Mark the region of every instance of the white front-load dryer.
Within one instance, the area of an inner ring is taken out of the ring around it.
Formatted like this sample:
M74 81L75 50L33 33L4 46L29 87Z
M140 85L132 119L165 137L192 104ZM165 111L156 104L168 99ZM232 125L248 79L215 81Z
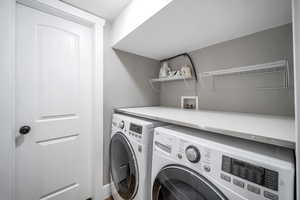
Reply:
M261 144L236 138L190 129L173 126L155 128L154 139L151 184L151 199L154 200L257 200L294 200L294 160L293 151L269 145Z
M151 177L151 168L152 148L154 128L163 125L163 123L119 114L113 114L112 123L112 131L110 145L110 169L112 185L112 193L114 200L147 200L150 196L149 190Z

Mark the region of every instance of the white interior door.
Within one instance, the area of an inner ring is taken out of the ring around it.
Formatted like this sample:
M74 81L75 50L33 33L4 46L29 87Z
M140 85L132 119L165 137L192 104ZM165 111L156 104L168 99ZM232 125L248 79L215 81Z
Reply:
M23 127L23 135L18 132L16 139L16 200L83 200L91 196L91 153L92 103L92 30L88 27L17 4L16 51L16 122L17 130L23 126L29 126L31 130L27 127Z

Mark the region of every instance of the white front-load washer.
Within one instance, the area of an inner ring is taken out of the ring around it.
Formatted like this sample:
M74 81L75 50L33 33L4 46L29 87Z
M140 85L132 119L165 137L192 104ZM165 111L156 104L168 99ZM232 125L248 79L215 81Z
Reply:
M257 200L294 200L294 158L293 151L274 146L257 143L227 136L223 136L215 134L192 129L183 128L175 126L168 126L155 129L154 137L151 185L151 199L154 200Z
M154 127L163 126L163 123L119 114L113 114L112 123L112 131L110 145L110 169L112 185L112 193L114 200L147 200L150 196L149 190L151 177L151 168L152 148Z

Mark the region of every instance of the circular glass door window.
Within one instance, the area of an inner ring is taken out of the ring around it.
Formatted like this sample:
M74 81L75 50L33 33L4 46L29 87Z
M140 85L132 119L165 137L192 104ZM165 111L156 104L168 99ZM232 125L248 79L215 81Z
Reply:
M228 200L216 187L205 178L192 170L182 166L173 165L175 166L169 166L162 169L157 176L154 183L153 187L152 196L152 200Z
M133 199L137 191L138 185L138 168L135 154L127 138L121 133L117 133L111 138L110 147L110 166L112 181L116 188L119 195L125 200L129 200Z

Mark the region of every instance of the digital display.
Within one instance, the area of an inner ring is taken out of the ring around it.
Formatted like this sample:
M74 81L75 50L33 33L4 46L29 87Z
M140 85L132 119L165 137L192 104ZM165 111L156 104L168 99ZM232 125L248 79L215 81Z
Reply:
M228 157L229 156L223 156L222 159L222 170L226 172L241 178L273 190L278 191L278 172L263 168L264 167L257 166L243 161Z
M142 134L142 126L131 123L130 125L130 129L129 127L130 131L136 132L134 133Z

